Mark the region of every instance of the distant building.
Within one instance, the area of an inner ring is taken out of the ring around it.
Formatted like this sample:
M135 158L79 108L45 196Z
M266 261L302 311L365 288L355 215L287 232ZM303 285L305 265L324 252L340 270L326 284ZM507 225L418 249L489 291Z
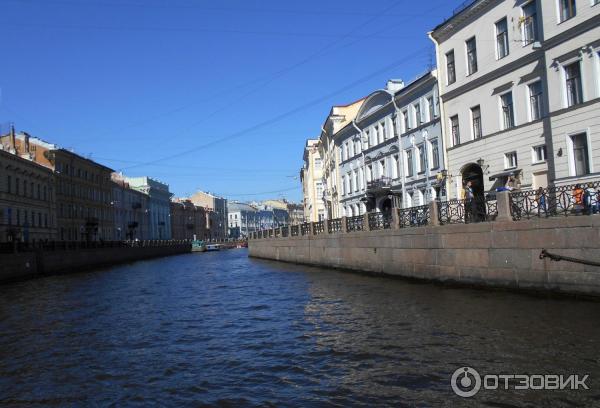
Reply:
M258 230L259 221L258 214L258 209L252 205L238 202L228 202L228 217L229 237L234 239L243 238L247 238L252 233Z
M289 216L289 223L293 225L297 225L305 222L304 212L304 208L302 204L288 203L287 205L287 209Z
M179 240L204 240L206 237L206 213L204 208L196 206L188 199L175 199L170 203L171 210L172 239Z
M149 206L149 196L142 192L134 189L127 183L122 175L114 173L110 176L113 183L112 203L114 214L114 240L145 240L150 239L150 227L148 214Z
M228 236L227 202L225 198L214 195L208 192L199 191L190 197L190 200L197 206L203 207L205 209L207 217L207 239L224 239Z
M27 149L22 148L22 144L17 144L15 135L13 130L8 138L0 144L0 242L22 241L29 242L55 240L57 235L55 189L55 176L51 170L33 161Z
M114 170L69 151L30 136L26 132L15 135L2 136L2 143L12 143L8 140L14 136L14 145L18 155L30 157L29 159L54 171L56 187L55 191L57 215L57 236L58 240L79 241L110 240L114 235L113 209L111 203L112 190L111 175Z
M309 139L306 144L303 156L304 164L300 172L300 176L303 192L303 211L305 221L314 222L325 218L325 207L323 197L324 190L323 185L323 163L318 148L319 140Z
M145 194L148 196L148 207L145 214L149 227L149 239L156 240L162 240L171 239L170 204L170 200L172 195L167 184L158 181L146 176L142 177L126 177L125 179L132 188Z

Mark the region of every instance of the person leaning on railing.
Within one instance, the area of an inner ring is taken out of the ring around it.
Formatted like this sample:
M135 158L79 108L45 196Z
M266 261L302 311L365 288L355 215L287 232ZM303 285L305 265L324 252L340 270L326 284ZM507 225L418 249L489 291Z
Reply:
M572 197L573 195L574 204L573 209L576 214L580 214L583 212L584 208L584 191L580 184L576 184L574 188L573 187Z

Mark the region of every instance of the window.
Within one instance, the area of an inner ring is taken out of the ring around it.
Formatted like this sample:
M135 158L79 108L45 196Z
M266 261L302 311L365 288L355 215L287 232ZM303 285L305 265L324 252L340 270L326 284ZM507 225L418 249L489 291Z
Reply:
M314 161L315 169L319 170L320 169L322 168L322 159L318 158L315 158Z
M500 97L501 102L501 106L503 127L504 130L509 129L515 126L514 115L514 108L513 103L512 92L508 92Z
M496 37L497 59L501 59L509 54L508 28L506 17L495 24L496 30Z
M397 115L398 114L394 114L391 119L392 121L393 137L397 137L398 136Z
M565 67L566 86L567 102L567 106L570 107L579 104L583 102L582 91L582 87L580 67L580 62L578 61Z
M421 173L425 172L426 168L426 155L425 148L424 144L422 144L417 147L417 149L419 156L419 172Z
M431 148L432 162L431 169L435 169L439 168L439 144L437 139L432 141L431 142Z
M369 182L373 180L373 169L371 164L370 163L367 167L367 181Z
M532 121L537 120L542 118L542 85L541 81L536 81L538 82L533 83L528 86L529 90L530 106L530 116Z
M410 128L410 126L408 112L409 111L405 110L402 112L404 124L404 132L407 132Z
M446 54L447 85L453 84L456 80L455 60L454 55L454 51L452 50Z
M428 114L429 115L428 120L430 121L434 119L435 117L435 109L433 96L427 98Z
M476 41L475 37L474 37L466 41L467 57L467 61L468 75L474 74L478 70L477 61L477 56Z
M387 138L385 123L383 121L380 126L382 137L382 141L386 140Z
M12 192L12 179L10 175L7 175L7 192L10 193Z
M392 155L392 177L393 179L397 179L399 176L399 167L398 169L399 163L399 157L398 155L394 155L393 157Z
M480 110L480 106L476 106L476 107L471 108L472 126L472 131L473 139L479 139L482 137L481 114Z
M370 146L370 132L371 131L367 130L365 132L365 142L366 148L367 150Z
M422 121L421 112L420 103L418 103L414 105L415 118L415 122L416 126L417 126L421 125Z
M379 177L381 178L386 176L386 169L385 160L380 160L379 165Z
M509 169L516 168L518 164L517 159L517 153L515 152L510 152L505 154L505 169Z
M584 175L589 174L590 170L589 165L589 160L587 139L587 135L584 133L571 136L573 156L572 158L574 163L575 176L580 176Z
M404 153L406 153L406 163L407 167L406 171L407 177L412 177L414 174L414 170L413 157L412 150L408 150Z
M353 172L353 180L354 190L355 192L358 191L359 187L358 178L358 173L355 169Z
M576 14L576 9L575 0L559 0L560 16L560 21L562 22L567 20L575 16Z
M523 41L524 45L528 45L538 40L538 33L537 10L537 5L536 0L534 0L522 7L523 17L522 16L523 37Z
M547 159L547 154L546 147L545 145L541 145L539 146L534 146L533 149L533 161L534 163L538 163L545 162Z
M460 144L460 133L458 115L456 115L450 118L451 126L451 131L453 147Z
M319 199L323 198L323 186L322 182L317 182L316 185L316 189L317 199Z

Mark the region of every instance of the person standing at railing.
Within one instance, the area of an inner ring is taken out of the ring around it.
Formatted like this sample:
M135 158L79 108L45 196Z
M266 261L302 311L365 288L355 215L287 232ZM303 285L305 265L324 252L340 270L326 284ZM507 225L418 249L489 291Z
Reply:
M474 208L475 205L474 194L472 186L472 181L468 181L465 186L464 190L465 210L465 223L473 222L476 221L474 218L475 213Z
M544 214L543 215L548 216L547 210L546 199L546 195L544 191L543 187L539 187L536 193L536 200L538 212L538 216L541 216L542 210Z
M584 208L584 191L580 184L576 184L573 190L572 194L574 202L574 211L576 214L580 214L583 212Z

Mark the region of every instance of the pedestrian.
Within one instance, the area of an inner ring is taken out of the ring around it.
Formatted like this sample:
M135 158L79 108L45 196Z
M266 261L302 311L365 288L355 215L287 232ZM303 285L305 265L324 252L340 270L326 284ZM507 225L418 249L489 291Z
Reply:
M574 188L572 193L574 204L573 208L575 213L579 215L580 214L581 214L584 208L584 191L580 184L576 184Z
M540 216L543 210L544 215L547 217L548 215L547 210L546 199L546 195L544 190L543 187L539 187L536 193L536 199L538 210L538 216Z
M475 204L474 195L472 184L472 181L468 181L465 186L464 190L465 204L465 223L471 222L475 221L475 217L474 204Z

